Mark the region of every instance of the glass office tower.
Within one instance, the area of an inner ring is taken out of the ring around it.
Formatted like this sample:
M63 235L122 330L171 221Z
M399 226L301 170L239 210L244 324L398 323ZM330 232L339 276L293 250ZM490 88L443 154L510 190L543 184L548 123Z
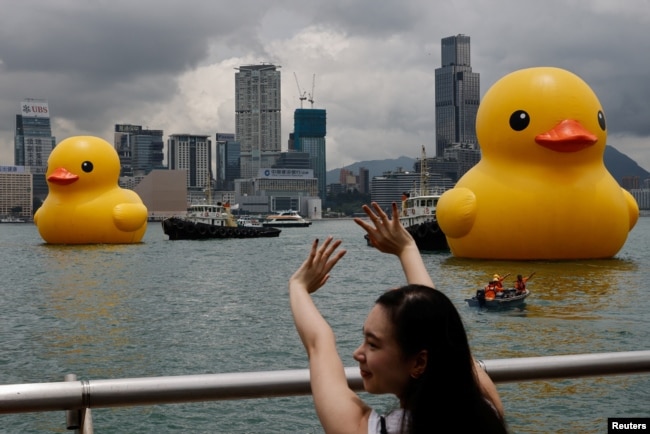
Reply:
M117 124L115 126L114 145L118 153L120 159L121 169L121 176L143 176L148 174L155 169L163 169L164 151L163 130L155 130L143 129L141 125Z
M460 35L443 38L441 42L441 67L435 70L435 105L436 127L436 157L443 157L445 149L452 144L477 144L475 124L480 100L480 74L472 72L470 53L470 36Z
M56 143L56 138L52 136L49 106L47 100L33 99L26 99L21 102L20 114L16 115L14 139L14 165L19 166L26 166L33 177L33 196L41 200L45 199L49 191L45 177L48 158Z
M225 190L230 191L234 190L234 181L240 178L240 161L241 147L240 143L235 140L235 135L231 133L216 133L216 171L215 175L218 190Z
M325 142L326 130L326 110L322 109L301 109L295 109L294 116L293 150L300 152L304 152L309 154L314 173L314 177L318 179L318 189L320 199L324 202L326 198L326 146Z

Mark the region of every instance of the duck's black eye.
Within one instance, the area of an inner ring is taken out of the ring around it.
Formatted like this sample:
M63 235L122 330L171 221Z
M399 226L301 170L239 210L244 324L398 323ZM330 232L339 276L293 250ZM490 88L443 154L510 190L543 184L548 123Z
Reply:
M84 172L89 173L93 170L93 166L92 162L88 161L84 161L81 166L81 168Z
M602 111L598 111L598 123L600 127L603 131L606 131L606 122L604 113Z
M513 112L510 118L509 123L511 128L516 131L521 131L525 129L529 125L530 121L530 117L529 117L528 113L522 110L518 110Z

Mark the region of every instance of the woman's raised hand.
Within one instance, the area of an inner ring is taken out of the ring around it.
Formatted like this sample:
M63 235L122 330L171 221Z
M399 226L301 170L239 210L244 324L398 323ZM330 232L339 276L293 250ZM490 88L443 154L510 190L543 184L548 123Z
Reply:
M395 202L392 203L392 219L386 214L376 202L372 202L371 207L367 205L363 205L363 209L373 224L370 224L359 218L353 220L366 231L373 246L382 252L394 254L399 256L406 247L411 246L415 246L415 242L412 237L399 221L399 211Z
M339 260L346 254L346 250L342 249L336 252L342 241L338 239L334 241L332 236L328 236L319 248L319 239L314 240L310 253L308 257L291 277L289 281L289 285L299 285L305 288L309 293L313 293L325 284L329 277L329 273Z

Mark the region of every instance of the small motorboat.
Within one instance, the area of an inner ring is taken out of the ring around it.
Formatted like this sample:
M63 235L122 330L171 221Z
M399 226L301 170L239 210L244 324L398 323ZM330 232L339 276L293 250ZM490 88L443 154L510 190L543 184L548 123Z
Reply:
M465 299L470 307L502 308L519 306L525 303L525 299L530 295L530 290L526 289L523 293L517 294L515 288L509 288L499 293L493 298L486 298L484 289L478 289L476 295L471 298Z
M239 216L236 221L238 226L243 227L263 227L262 224L261 219L251 216Z

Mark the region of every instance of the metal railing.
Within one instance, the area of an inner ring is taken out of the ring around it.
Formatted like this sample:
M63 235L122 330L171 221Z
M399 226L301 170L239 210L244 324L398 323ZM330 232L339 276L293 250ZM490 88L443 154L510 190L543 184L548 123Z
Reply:
M99 408L225 400L293 396L311 394L308 369L295 370L193 375L103 380L76 380L76 376L70 373L63 382L0 385L0 414L30 412L65 411L68 429L80 429L85 433L92 433L92 425L89 408ZM643 351L620 352L486 360L479 362L495 383L612 375L650 373L650 350ZM345 371L350 387L358 391L364 390L358 367L347 367Z

